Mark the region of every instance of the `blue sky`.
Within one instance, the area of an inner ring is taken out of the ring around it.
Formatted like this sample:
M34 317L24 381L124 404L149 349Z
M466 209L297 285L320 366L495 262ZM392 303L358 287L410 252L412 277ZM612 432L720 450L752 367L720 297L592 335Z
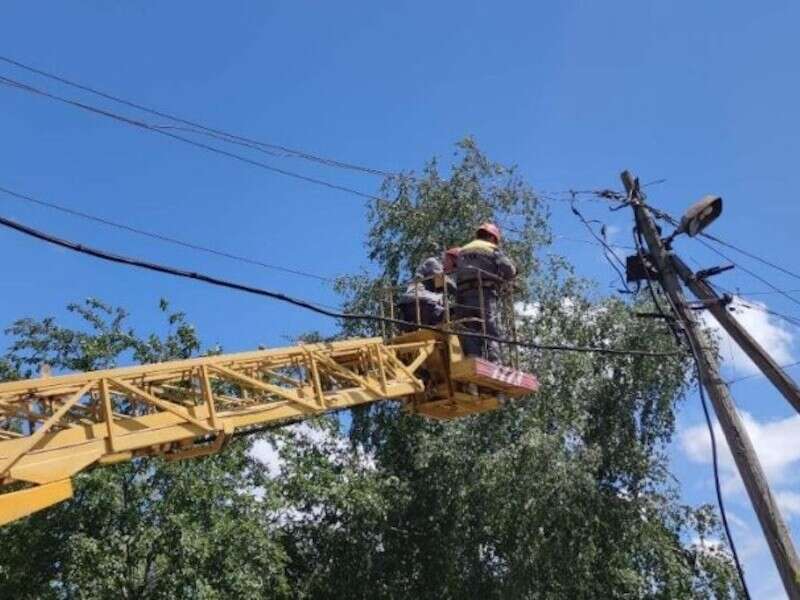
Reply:
M476 2L330 3L293 2L225 3L47 3L10 1L2 5L0 53L188 118L268 141L389 170L417 168L430 156L449 157L454 142L468 133L496 160L518 164L523 175L540 189L618 187L618 172L627 167L647 181L666 178L666 182L649 188L652 202L675 213L706 192L722 194L727 206L713 233L800 272L792 231L800 212L793 181L800 137L796 60L800 52L796 31L800 7L789 2L636 2L480 3ZM365 265L363 199L273 174L5 88L0 88L0 186L132 224L270 262L326 275L352 272ZM207 345L219 343L230 350L285 343L285 337L313 328L330 329L327 320L271 302L103 264L0 231L0 251L5 257L2 322L26 315L63 317L66 303L93 295L130 309L141 331L157 326L157 301L162 295L190 315ZM313 281L173 248L0 196L0 213L60 234L112 249L330 302L336 300L329 290ZM791 474L799 459L790 451L800 429L787 404L757 377L734 386L797 539L800 535L800 484ZM672 459L688 502L714 501L696 397L682 407ZM727 468L729 506L755 598L781 598L782 593L745 497ZM798 358L797 331L755 310L740 313L773 351L790 361ZM614 276L594 246L559 239L555 246L604 289ZM374 193L379 179L286 158L277 165ZM586 214L615 226L620 244L629 242L630 217L587 203ZM554 234L586 239L586 232L563 205L552 206ZM720 277L718 283L747 292L768 289L740 271ZM678 248L706 267L721 261L694 242L681 242ZM782 289L799 289L800 282L742 259ZM800 314L794 303L775 294L754 297L776 311ZM750 367L727 349L726 375L747 376ZM2 64L0 74L54 89L49 83Z

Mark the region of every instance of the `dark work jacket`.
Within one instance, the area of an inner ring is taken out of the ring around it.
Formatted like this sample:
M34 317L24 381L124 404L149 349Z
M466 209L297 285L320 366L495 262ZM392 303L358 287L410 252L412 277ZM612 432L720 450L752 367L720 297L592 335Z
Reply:
M460 249L456 265L457 287L459 294L477 288L479 276L477 270L481 271L480 275L481 285L485 288L496 288L500 283L513 279L516 275L516 267L500 248L489 241L476 239Z

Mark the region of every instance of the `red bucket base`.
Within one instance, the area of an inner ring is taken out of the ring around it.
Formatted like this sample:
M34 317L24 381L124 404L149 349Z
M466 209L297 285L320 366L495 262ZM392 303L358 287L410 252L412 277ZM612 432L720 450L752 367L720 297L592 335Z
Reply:
M539 388L538 379L533 375L508 367L496 364L480 358L471 357L454 363L451 367L451 376L454 381L465 383L473 383L481 387L498 391L512 397L535 393Z

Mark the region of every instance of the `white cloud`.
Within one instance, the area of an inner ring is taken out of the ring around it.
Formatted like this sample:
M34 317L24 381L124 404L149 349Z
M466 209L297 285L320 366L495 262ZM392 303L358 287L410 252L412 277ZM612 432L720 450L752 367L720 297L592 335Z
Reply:
M519 316L537 320L541 313L541 306L539 302L526 303L522 302L516 302L514 306L516 312Z
M262 439L258 439L253 445L250 451L251 456L265 465L271 477L276 477L279 473L283 462L280 457L278 448L269 441Z
M796 442L800 434L800 416L760 421L745 412L741 412L742 420L768 479L782 514L788 522L800 516L800 495L797 491L797 466L800 461L800 446ZM763 598L771 600L782 600L787 598L770 553L767 543L759 526L749 522L752 517L742 518L732 511L729 503L727 514L739 555L744 563L745 573L754 598ZM734 462L719 424L715 420L714 427L718 447L720 467L725 494L733 494L742 502L747 502L745 491ZM680 447L689 459L696 463L709 464L712 459L707 426L703 424L688 428L679 438Z
M691 541L691 546L695 547L701 552L706 554L717 555L726 550L725 549L721 540L716 538L704 538L696 537Z
M278 475L283 465L283 460L280 455L280 449L286 441L282 439L270 440L259 439L254 444L250 452L253 457L263 463L267 468L270 476L274 477ZM346 446L346 441L338 436L334 436L329 430L313 427L307 423L298 423L287 426L285 429L297 436L305 438L317 446L333 441L337 450L343 450Z
M796 516L800 516L800 493L789 491L781 491L776 494L776 500L783 515L789 520Z
M287 426L285 429L294 435L308 440L316 447L333 445L330 454L330 459L336 461L342 460L342 454L349 452L349 444L346 438L327 429L315 427L303 422ZM281 437L273 441L261 439L255 442L250 452L252 457L263 463L266 467L271 477L275 477L279 474L284 462L280 455L280 450L287 441ZM369 469L375 469L374 457L360 447L356 449L358 461L362 468Z
M800 460L800 446L797 442L800 437L800 414L783 419L760 422L746 412L741 412L741 417L768 479L772 485L777 485L790 483L794 474L794 468ZM680 437L681 447L689 459L698 463L710 463L712 459L708 431L705 423L687 429ZM718 447L720 467L727 480L727 487L731 487L738 476L736 467L719 423L715 421L714 429ZM796 495L798 504L798 514L800 514L800 495Z
M586 306L574 298L565 295L561 300L559 308L559 312L565 316L572 317L580 314L586 318L590 318L596 315L601 315L606 313L608 309L603 306ZM525 302L516 302L514 306L516 314L522 317L526 317L534 321L543 316L541 303L537 302L523 303Z
M784 322L771 316L762 309L766 308L765 304L752 301L743 302L740 298L735 297L728 307L733 309L733 316L779 364L791 362L795 360L792 352L795 339L794 332L786 327ZM734 342L711 315L705 312L701 316L702 322L713 331L719 340L723 365L727 364L739 372L746 374L754 374L759 373L758 368Z

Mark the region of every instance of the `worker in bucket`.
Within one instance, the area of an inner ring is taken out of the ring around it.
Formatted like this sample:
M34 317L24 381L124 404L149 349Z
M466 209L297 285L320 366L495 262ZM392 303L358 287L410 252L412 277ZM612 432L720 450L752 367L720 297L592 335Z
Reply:
M448 249L443 253L443 257L442 261L443 265L443 269L445 274L451 274L455 272L457 267L457 261L460 251L460 247L453 247ZM454 284L453 287L454 290Z
M516 276L516 266L500 248L501 238L500 228L491 223L483 223L477 230L475 240L460 248L456 262L456 273L457 283L455 315L460 325L462 332L484 334L490 336L499 337L498 311L499 287ZM494 362L500 362L499 343L482 338L461 334L460 338L463 351L468 356L479 356ZM480 312L483 305L483 316Z
M447 285L447 279L452 285L452 280L445 276L442 263L437 257L430 257L423 260L416 271L414 280L409 284L399 300L400 315L402 320L409 323L400 327L405 331L413 331L417 323L428 326L439 326L442 322L444 313L442 285Z

